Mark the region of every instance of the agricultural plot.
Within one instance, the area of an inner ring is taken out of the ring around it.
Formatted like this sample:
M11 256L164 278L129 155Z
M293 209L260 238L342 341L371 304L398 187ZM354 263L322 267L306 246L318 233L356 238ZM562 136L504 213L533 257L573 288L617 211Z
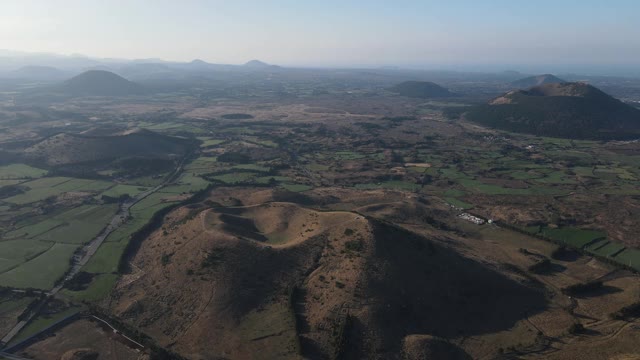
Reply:
M147 220L151 218L155 213L157 211L163 208L171 205L177 201L173 200L169 200L172 195L164 193L157 192L150 195L134 205L130 210L132 216L136 217L140 217Z
M39 240L47 242L79 244L86 243L95 237L107 224L115 214L119 206L112 204L108 205L85 205L57 215L35 224L17 229L7 234L6 237L14 238L18 237Z
M487 184L474 179L460 179L459 183L469 190L490 195L557 195L565 193L567 192L558 188L540 186L531 186L525 189L517 188L509 188L491 184Z
M48 178L44 178L23 183L29 190L27 192L4 199L5 202L22 205L22 204L26 204L31 202L43 200L50 196L55 196L60 194L65 191L59 191L58 189L54 189L55 186L59 185L71 180L71 178L59 177L52 177Z
M185 173L189 173L195 175L200 175L212 173L221 168L226 168L224 164L217 162L217 157L202 156L190 162L190 163L185 166Z
M614 257L615 261L623 265L628 266L636 270L636 271L640 271L640 250L634 249L626 249Z
M381 188L398 190L411 191L418 191L421 189L421 185L410 182L404 181L384 181L386 182L359 184L355 185L356 189L368 190L373 189L381 189Z
M618 179L618 173L616 170L604 168L596 168L593 172L595 176L601 179L610 181L614 181Z
M4 180L21 179L30 179L39 178L46 175L49 171L22 164L13 164L5 166L0 166L0 179Z
M202 144L200 146L204 148L209 147L216 146L221 144L225 142L227 140L214 139L204 138L200 138L198 139L202 140Z
M205 189L210 183L206 180L198 176L196 176L190 173L183 174L175 185L167 186L159 190L159 193L181 194L186 193L193 193Z
M448 197L444 200L448 203L458 208L464 209L466 209L464 210L473 208L473 205L465 202L456 198Z
M122 184L118 184L101 193L100 196L119 197L123 195L129 195L130 197L134 197L140 193L148 190L149 188L147 187L131 185Z
M139 226L129 226L121 232L117 234L108 241L105 241L83 269L85 272L100 274L107 274L117 272L120 259L128 243L129 236L143 226L144 222Z
M305 166L312 171L326 171L330 169L330 166L317 163L312 163Z
M184 126L184 124L179 123L167 122L164 122L160 123L152 124L145 126L146 129L151 130L157 131L160 130L165 130L179 128Z
M24 288L32 287L42 289L50 289L58 279L69 269L70 260L74 253L83 243L87 243L99 234L117 212L118 206L114 204L108 205L85 205L52 216L41 221L25 225L4 235L3 239L0 243L0 286Z
M252 172L234 172L213 176L212 178L226 184L237 184L241 183L246 182L255 177L256 177L256 173Z
M73 191L94 192L103 191L114 185L109 182L96 180L78 179L63 177L53 177L49 178L42 178L21 184L29 189L24 193L10 197L4 200L6 202L21 205L44 200L50 197L60 195L64 193Z
M543 177L535 179L535 181L545 184L576 184L577 182L573 179L563 172L559 171L555 171Z
M112 289L120 275L114 274L100 274L94 276L87 288L79 291L63 290L62 294L71 299L78 301L87 301L91 302L98 301L106 297Z
M270 140L257 140L253 142L255 143L266 147L274 148L278 147L278 144Z
M269 167L262 166L255 164L243 164L239 165L236 165L232 167L233 169L242 170L246 170L260 172L267 172L271 170Z
M156 213L161 210L176 203L176 201L169 201L171 194L158 192L150 195L133 206L130 211L132 216L125 224L109 235L105 241L83 269L83 271L99 275L93 279L88 289L80 292L69 292L72 296L91 301L96 300L107 294L115 283L117 277L111 274L117 272L120 260L130 240L131 236L145 226Z
M10 259L0 258L0 273L7 271L15 267L20 264L20 260Z
M9 186L19 184L25 181L27 180L19 179L11 179L7 180L3 179L0 179L0 187Z
M0 286L20 288L33 288L47 290L52 288L59 279L61 279L69 267L70 261L78 247L77 245L69 244L54 244L51 248L40 255L10 270L0 274Z
M594 240L606 238L606 233L595 230L586 230L566 227L562 228L533 227L526 230L532 233L540 235L547 238L564 243L575 248L582 248L594 241Z
M225 127L225 128L220 129L226 133L230 133L236 135L252 135L257 133L260 131L245 127Z
M150 176L138 177L126 180L128 184L137 186L146 187L154 187L159 185L163 183L165 178L169 174L158 174L160 175Z
M5 263L12 262L16 265L28 261L49 250L54 245L51 243L42 242L37 240L19 239L20 240L0 241L0 259L7 261Z
M8 344L9 346L14 345L26 339L44 329L67 317L75 314L83 310L83 307L79 306L72 306L60 312L56 313L52 315L48 314L43 314L38 316L34 319L18 333L18 335Z
M27 307L33 300L33 297L24 296L24 294L6 294L6 292L0 300L0 338L5 336L18 321L18 318Z
M367 155L351 151L338 151L333 154L336 159L343 160L354 160L363 159L367 157Z
M112 204L110 205L104 205L85 209L74 218L66 218L66 222L62 223L61 226L55 228L41 235L37 236L37 240L48 241L59 243L83 244L88 242L98 235L103 228L104 228L117 212L117 205Z
M587 177L591 178L595 177L594 172L593 174L594 169L591 167L587 167L581 166L579 167L573 167L571 170L578 176L583 177Z
M293 180L291 178L283 176L264 176L260 177L257 177L252 180L256 184L266 185L274 182L279 183L292 183Z
M286 183L281 185L284 189L294 192L302 192L307 191L313 189L313 187L308 185L300 184L290 184Z
M611 257L616 254L622 251L625 247L624 245L604 240L602 240L589 245L584 249L589 253L599 256L607 257Z

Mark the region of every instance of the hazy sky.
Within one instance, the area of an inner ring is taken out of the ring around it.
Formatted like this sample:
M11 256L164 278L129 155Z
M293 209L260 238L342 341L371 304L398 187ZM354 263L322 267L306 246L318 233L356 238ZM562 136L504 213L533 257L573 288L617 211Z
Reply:
M254 58L281 65L332 66L378 66L382 65L423 66L446 64L640 64L640 1L636 0L400 0L227 0L0 0L0 49L65 53L79 53L100 57L141 58L157 57L172 60L190 60L196 58L219 63L241 63Z

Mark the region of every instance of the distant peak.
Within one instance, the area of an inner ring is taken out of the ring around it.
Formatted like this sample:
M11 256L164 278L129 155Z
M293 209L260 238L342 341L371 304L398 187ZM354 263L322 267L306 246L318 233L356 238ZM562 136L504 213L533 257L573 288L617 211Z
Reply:
M268 64L259 60L251 60L244 64L244 66L251 67L267 67L272 66Z

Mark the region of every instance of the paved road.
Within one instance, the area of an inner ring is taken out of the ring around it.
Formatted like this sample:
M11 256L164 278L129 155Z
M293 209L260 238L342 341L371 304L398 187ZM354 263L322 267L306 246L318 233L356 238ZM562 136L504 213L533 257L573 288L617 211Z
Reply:
M120 209L101 233L84 246L78 254L81 254L79 258L74 258L74 262L70 270L63 280L55 287L46 293L47 297L33 312L25 319L17 323L5 337L0 340L0 349L10 342L39 312L40 308L46 303L48 299L56 295L64 286L67 282L80 272L81 268L86 265L109 235L125 223L129 215L129 211L131 207L151 194L156 192L169 183L175 180L182 170L187 157L185 156L173 173L169 175L163 183L138 195L120 205Z

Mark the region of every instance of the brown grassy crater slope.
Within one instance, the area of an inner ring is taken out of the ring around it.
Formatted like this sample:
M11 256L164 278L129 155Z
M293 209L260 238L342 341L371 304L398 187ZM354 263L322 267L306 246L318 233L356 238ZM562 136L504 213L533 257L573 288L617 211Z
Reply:
M114 313L153 337L161 344L191 359L231 358L235 359L282 358L332 358L336 356L351 358L400 358L410 344L410 352L441 351L442 346L435 342L432 350L420 348L422 341L412 341L419 335L454 337L506 330L520 319L543 308L547 300L539 289L524 285L426 238L383 222L345 211L315 211L291 203L273 202L250 206L181 208L168 215L163 227L146 239L132 263L133 272L121 280L110 301ZM447 345L447 351L465 354L453 345Z

